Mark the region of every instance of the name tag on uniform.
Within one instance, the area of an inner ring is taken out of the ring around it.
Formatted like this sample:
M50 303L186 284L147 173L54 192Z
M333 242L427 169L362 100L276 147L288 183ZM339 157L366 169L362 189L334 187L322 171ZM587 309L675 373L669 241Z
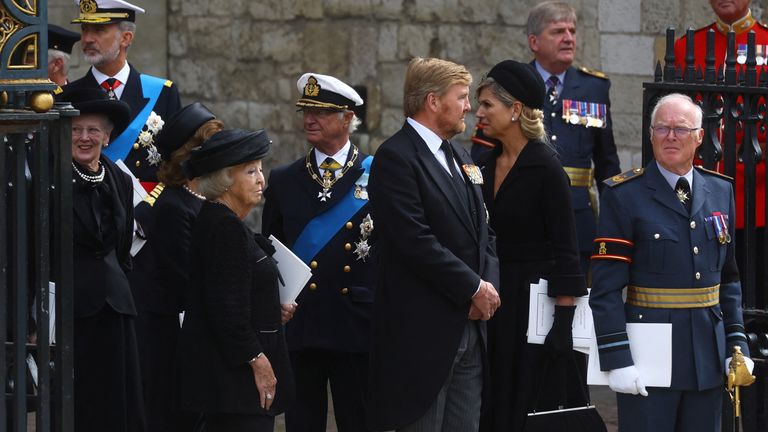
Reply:
M479 168L473 164L463 164L462 168L467 176L473 184L481 185L484 184L482 175Z

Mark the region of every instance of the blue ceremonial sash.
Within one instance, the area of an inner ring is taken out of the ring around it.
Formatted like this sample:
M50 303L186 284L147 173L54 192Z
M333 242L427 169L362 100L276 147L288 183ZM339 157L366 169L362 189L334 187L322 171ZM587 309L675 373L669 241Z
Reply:
M291 249L304 263L308 264L349 220L366 204L367 200L354 198L354 187L349 192L333 207L310 220L298 237ZM364 170L362 176L366 176L369 172L373 157L369 155L361 164Z
M149 100L145 106L123 132L102 151L111 161L125 160L143 127L154 108L164 86L166 81L165 79L144 74L140 74L143 97Z

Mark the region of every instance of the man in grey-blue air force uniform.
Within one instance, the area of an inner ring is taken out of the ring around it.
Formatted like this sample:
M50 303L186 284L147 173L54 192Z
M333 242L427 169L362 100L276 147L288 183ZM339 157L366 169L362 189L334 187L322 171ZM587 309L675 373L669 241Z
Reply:
M609 385L617 394L619 429L623 432L646 431L718 431L721 424L722 387L733 347L739 345L745 356L749 356L743 324L740 280L734 257L733 229L735 220L733 190L730 178L693 166L694 154L703 137L701 126L702 110L686 96L673 93L660 99L652 112L650 133L655 159L644 169L639 168L608 179L601 197L601 217L592 257L593 286L590 302L593 312L601 369L609 372ZM645 388L642 377L634 365L626 330L626 323L672 323L672 357L671 386L667 388ZM627 286L626 304L622 298L622 289ZM752 359L745 358L751 373Z

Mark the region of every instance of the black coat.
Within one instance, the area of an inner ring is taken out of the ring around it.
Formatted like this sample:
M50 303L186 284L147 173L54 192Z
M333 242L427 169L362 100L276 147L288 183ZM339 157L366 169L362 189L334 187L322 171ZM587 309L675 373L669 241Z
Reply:
M473 219L465 204L461 202L448 174L435 158L416 130L406 123L402 129L382 144L377 152L372 166L369 191L379 234L381 264L375 300L369 378L369 426L375 430L395 429L414 422L429 408L447 378L468 320L471 298L478 289L481 278L498 287L498 262L495 254L493 233L487 225L480 187L476 184L469 189L477 211ZM460 165L472 163L465 149L454 145L453 150ZM483 334L486 326L481 322L480 327Z
M124 161L136 178L141 182L158 182L156 175L159 164L152 165L147 158L148 154L147 149L134 145ZM143 97L140 75L136 68L130 65L130 72L128 80L125 84L120 100L127 103L131 109L131 119L132 121L150 100ZM168 80L161 92L153 110L158 115L165 120L181 108L181 102L177 86ZM67 89L88 88L100 88L90 69L85 76L67 85ZM117 137L113 136L112 141Z
M502 183L495 197L493 192L497 158L501 151L501 146L482 156L479 162L484 179L483 194L490 217L490 224L496 234L496 245L501 271L500 293L502 305L488 324L492 395L483 422L483 430L503 431L520 430L528 410L533 408L538 387L545 385L537 380L545 375L557 377L547 389L562 387L560 369L551 369L545 374L535 373L550 360L543 355L540 346L527 344L529 286L542 278L548 280L548 295L582 296L587 293L583 274L580 269L575 226L568 179L554 150L542 142L531 140L523 149ZM565 367L571 377L576 375L575 364L572 359L552 366ZM558 392L544 391L538 406L546 406L551 397L560 397ZM577 396L582 395L577 387L571 386Z
M378 255L376 220L368 242L371 247L371 255L361 260L355 253L356 243L361 241L361 221L371 213L370 205L366 202L314 257L313 275L297 299L299 306L293 318L286 324L287 340L291 351L309 348L318 348L346 352L367 352L369 348L370 319L377 274ZM309 176L304 158L286 166L274 169L271 173L265 193L266 200L262 223L265 236L273 235L291 249L302 231L313 218L331 209L347 194L355 189L355 184L364 172L361 163L367 156L361 152L351 168L331 187L331 197L323 202L318 199L318 194L323 188ZM315 166L315 156L312 152L310 159L314 172L318 172Z
M217 413L258 414L276 415L284 411L293 399L293 382L281 319L277 266L269 255L271 244L261 236L256 237L234 213L222 204L206 202L199 213L192 232L191 284L190 301L181 332L178 351L180 382L178 389L179 406L183 411ZM277 381L274 403L268 413L260 407L258 390L248 361L262 351L272 364Z
M131 269L130 249L133 231L133 191L130 178L103 155L100 160L106 172L103 180L97 185L85 182L73 172L73 229L74 331L75 423L78 431L110 430L130 432L144 431L144 411L136 341L133 321L136 311L133 298L125 272Z
M188 291L190 264L192 228L203 201L180 187L165 187L160 195L151 207L146 202L137 207L148 212L149 217L143 218L142 227L148 240L140 254L150 253L151 259L141 259L151 263L143 275L132 279L132 285L136 299L137 306L140 312L150 312L154 314L174 315L184 310L185 301Z
M133 190L130 178L113 163L103 156L99 159L106 170L103 184L95 189L107 196L104 201L92 201L93 187L77 181L73 186L73 236L74 240L73 259L75 317L80 318L96 314L105 304L109 304L116 312L128 315L137 315L134 301L125 272L131 269L131 258L130 253L133 231L133 208L132 204ZM110 211L107 227L101 219L105 211ZM112 203L104 207L105 202Z

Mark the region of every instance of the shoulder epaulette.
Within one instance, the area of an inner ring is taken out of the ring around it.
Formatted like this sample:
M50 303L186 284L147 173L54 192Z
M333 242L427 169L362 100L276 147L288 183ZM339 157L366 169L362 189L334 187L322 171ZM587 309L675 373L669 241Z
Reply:
M53 90L53 94L56 95L60 95L63 91L63 89L59 86L57 86L56 89Z
M694 167L700 171L700 172L716 176L726 180L730 182L733 182L733 177L724 174L717 171L707 169L702 166L696 166Z
M164 86L170 88L173 84L174 83L170 80L166 80L164 84Z
M165 187L163 183L158 183L155 187L144 199L144 201L148 203L151 206L155 205L154 204L161 194Z
M610 187L614 187L618 185L626 182L633 179L638 178L644 174L644 168L636 168L631 170L630 170L614 176L604 180L603 183Z
M592 69L582 66L581 66L577 69L584 73L603 79L608 79L607 75L604 72Z

